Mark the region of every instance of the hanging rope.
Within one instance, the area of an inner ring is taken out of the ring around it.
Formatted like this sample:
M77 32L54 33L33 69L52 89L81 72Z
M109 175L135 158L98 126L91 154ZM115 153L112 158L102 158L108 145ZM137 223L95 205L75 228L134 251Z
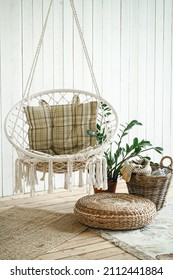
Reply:
M31 69L29 75L24 92L23 97L24 98L28 96L29 96L30 91L37 64L40 52L44 37L46 29L49 16L53 1L54 0L51 0L49 6L47 14L43 27L41 35L39 41L34 58ZM100 93L95 76L93 69L93 68L89 55L86 44L84 38L82 30L75 7L74 0L69 0L72 8L73 14L76 24L79 34L82 45L84 52L85 56L89 69L92 79L93 84L97 95L100 96Z
M17 115L16 119L16 123L19 117L22 106L23 108L24 98L25 98L29 96L30 91L37 64L40 52L44 37L50 12L52 6L53 0L50 0L50 2L49 6L45 20L40 38L38 44L34 58L29 75L23 94L23 100L21 103L20 108ZM88 65L92 80L97 96L99 97L101 96L100 93L95 76L92 65L87 48L84 38L80 23L78 17L75 6L74 1L75 0L69 0L70 2L74 18L76 23L77 29L79 33L79 36L81 40L82 45L86 60ZM13 135L16 125L13 128L12 135Z
M17 121L18 121L21 110L22 106L23 108L24 98L25 98L29 96L30 91L33 80L34 75L38 60L41 48L43 41L44 35L46 30L48 19L50 12L53 1L54 0L50 0L50 2L47 14L43 27L41 35L39 41L34 58L29 75L23 94L22 102L21 102L19 110L16 117L16 122L13 128L12 133L12 137L14 134L14 133L16 126Z
M75 0L69 0L72 8L73 14L76 24L80 38L83 48L87 63L89 68L93 83L95 90L97 95L100 96L100 93L95 76L93 69L93 68L89 55L86 44L84 38L82 30L78 17L75 6L74 1Z
M47 26L47 24L50 12L53 1L54 0L51 0L49 6L47 14L43 27L41 35L39 41L34 58L31 69L29 74L28 81L27 81L23 96L23 98L28 96L30 92L31 87L34 75L38 60L40 52L44 37L46 28Z

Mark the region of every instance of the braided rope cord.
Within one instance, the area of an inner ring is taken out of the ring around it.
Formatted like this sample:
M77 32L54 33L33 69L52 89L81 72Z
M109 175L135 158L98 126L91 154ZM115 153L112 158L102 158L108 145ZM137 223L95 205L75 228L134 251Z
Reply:
M48 19L50 12L53 1L54 0L51 0L50 3L47 14L43 27L42 31L37 48L35 54L33 61L28 78L23 94L23 98L21 102L20 106L16 119L16 121L13 128L12 133L12 137L14 134L14 132L16 127L17 121L18 121L21 110L23 108L24 98L28 97L30 92L30 91L34 76L37 64L40 52L44 37L45 32L46 30Z
M85 40L83 34L82 30L78 17L75 6L74 1L75 0L69 0L72 8L73 14L76 24L80 38L83 48L85 56L89 69L92 79L93 84L95 88L96 93L99 97L100 95L100 93L95 76L93 68L89 55Z
M36 68L40 52L44 37L46 29L49 16L51 8L53 1L54 0L51 0L49 6L47 14L43 27L41 35L39 41L34 58L29 75L28 80L26 84L26 86L25 88L23 97L29 96L30 91L32 83Z

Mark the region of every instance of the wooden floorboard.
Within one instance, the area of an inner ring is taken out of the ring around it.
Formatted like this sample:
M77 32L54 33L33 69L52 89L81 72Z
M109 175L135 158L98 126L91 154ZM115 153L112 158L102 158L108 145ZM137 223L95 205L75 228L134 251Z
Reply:
M52 250L53 251L48 250L45 254L39 256L35 259L42 260L99 260L103 259L108 260L134 260L138 258L124 251L111 242L104 239L88 229L70 240L60 245ZM73 212L74 206L76 201L81 197L87 194L85 188L74 188L74 191L68 192L67 190L61 189L56 190L53 194L48 194L44 192L36 193L34 197L30 197L29 194L26 194L9 197L1 198L0 201L0 212L15 206L36 208L52 210L65 213ZM118 184L116 192L127 193L127 189L126 185L122 180ZM173 185L171 185L168 192L167 200L173 200Z

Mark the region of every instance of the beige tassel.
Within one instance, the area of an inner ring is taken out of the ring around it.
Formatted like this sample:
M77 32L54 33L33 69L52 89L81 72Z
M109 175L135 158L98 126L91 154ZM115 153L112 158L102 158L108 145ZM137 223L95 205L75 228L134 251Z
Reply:
M52 193L53 191L53 163L51 160L49 163L49 167L48 182L48 193Z
M34 196L35 188L35 166L36 165L32 164L30 166L30 172L29 170L30 175L29 173L30 188L30 194L32 198Z
M68 187L68 174L66 172L64 175L64 189L66 189L67 191Z
M22 183L22 164L20 160L21 159L16 159L15 164L15 185L14 192L17 193L20 191L21 192L23 192Z
M68 176L67 181L67 186L69 191L72 191L72 176L73 168L73 164L71 160L69 160L67 166L67 178Z
M89 179L89 173L87 171L86 180L86 191L89 195L90 193L90 189L89 184L90 186Z
M89 165L89 173L88 184L89 192L90 194L93 190L93 166L92 161Z
M102 173L103 171L103 190L107 190L108 189L107 180L107 163L106 158L103 157L102 162L103 166L102 170L103 168Z
M93 171L92 169L92 176L93 174L92 179L92 184L95 185L96 183L96 166L93 162L92 167Z
M95 163L96 167L96 179L95 188L100 189L100 163L97 159L96 165Z
M79 171L79 188L82 188L84 186L83 179L83 171L81 168Z
M102 158L100 158L99 161L99 175L100 179L99 182L100 186L99 186L102 190L103 188L103 175L102 162Z
M47 171L47 167L48 163L46 162L44 162L43 165L43 174L41 178L39 179L42 181L46 180L45 179L46 171Z

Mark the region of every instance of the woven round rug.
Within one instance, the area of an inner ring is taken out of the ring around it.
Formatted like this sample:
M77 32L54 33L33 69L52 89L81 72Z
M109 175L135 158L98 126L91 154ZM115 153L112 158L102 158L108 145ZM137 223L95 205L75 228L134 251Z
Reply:
M88 195L81 198L77 201L74 208L74 212L79 222L92 227L97 228L117 230L134 229L143 227L149 224L156 215L156 207L154 203L148 199L124 193L96 193L98 194Z

